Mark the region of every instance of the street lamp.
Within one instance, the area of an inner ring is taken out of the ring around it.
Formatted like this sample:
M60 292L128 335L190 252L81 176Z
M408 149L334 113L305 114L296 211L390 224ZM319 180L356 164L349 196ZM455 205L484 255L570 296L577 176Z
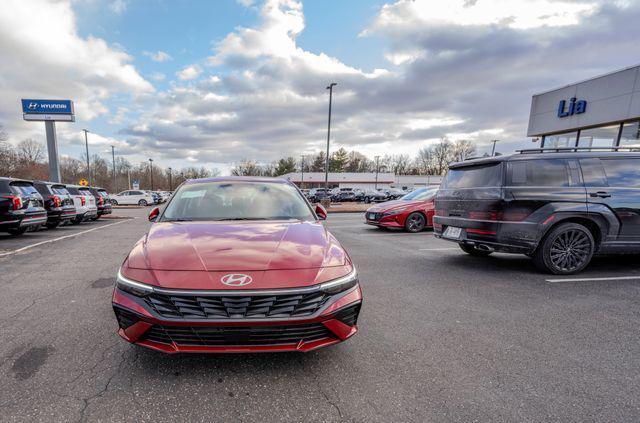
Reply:
M375 156L376 166L375 180L375 184L374 188L377 190L378 175L379 169L379 157L381 156Z
M301 157L301 183L300 187L301 189L303 188L304 178L304 164L305 155L303 154L299 157Z
M154 189L153 178L153 159L149 158L150 166L150 173L151 187L151 191L155 190Z
M87 158L87 170L88 174L89 186L93 186L92 181L90 167L90 162L88 146L88 139L87 135L89 131L85 129L83 129L85 137L86 154Z
M112 152L112 156L113 176L113 184L114 182L113 188L115 193L117 193L118 192L117 185L116 169L115 162L115 154L114 147L113 145L111 146Z
M329 159L330 137L331 116L332 108L332 93L333 87L337 85L337 83L330 83L330 85L326 87L330 92L329 104L328 119L327 143L326 153L325 172L325 199L328 198L328 181Z
M172 168L170 167L168 168L169 174L169 178L170 190L168 191L172 191Z
M493 142L493 144L491 156L495 156L496 143L500 140L495 139L491 141Z

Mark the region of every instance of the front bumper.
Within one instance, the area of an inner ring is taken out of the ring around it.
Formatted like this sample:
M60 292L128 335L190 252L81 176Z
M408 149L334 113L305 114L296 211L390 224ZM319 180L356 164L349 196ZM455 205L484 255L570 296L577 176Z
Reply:
M404 227L406 217L404 213L402 213L391 215L386 215L381 212L371 212L367 211L365 214L365 224L371 225L379 227L402 228Z
M168 318L161 316L142 299L116 288L113 295L112 303L119 325L118 334L127 341L151 349L171 354L178 353L231 353L254 352L306 352L339 343L353 336L358 331L357 322L362 300L362 294L359 284L353 288L338 295L316 313L308 317L222 319L200 319Z

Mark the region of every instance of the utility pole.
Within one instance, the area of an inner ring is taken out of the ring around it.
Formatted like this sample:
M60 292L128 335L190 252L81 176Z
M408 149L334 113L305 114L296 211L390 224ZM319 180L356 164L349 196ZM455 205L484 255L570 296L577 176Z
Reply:
M116 193L118 192L117 183L116 169L115 162L115 154L114 147L113 145L111 146L112 152L113 174L113 181L114 185L113 192Z
M330 139L331 114L332 110L332 93L333 87L337 85L337 83L330 83L330 85L326 87L330 92L329 105L328 120L327 143L326 153L325 170L325 199L329 198L328 197L328 181L329 161Z
M128 185L128 189L131 190L131 184L130 169L127 169Z
M491 156L495 156L496 143L500 140L495 139L491 141L493 142L493 144Z
M87 158L87 170L88 174L89 186L93 186L92 181L90 166L90 160L88 146L88 139L87 135L89 131L85 129L83 129L85 137L86 154Z
M301 183L300 187L301 189L303 188L304 178L304 164L305 155L303 154L299 157L301 157Z
M150 173L151 191L155 190L154 189L153 178L153 159L149 158L150 166Z
M378 175L379 167L379 157L381 156L375 156L376 166L375 180L375 184L374 188L377 190Z
M170 167L168 168L169 174L169 178L170 190L168 191L173 191L172 186L172 168Z

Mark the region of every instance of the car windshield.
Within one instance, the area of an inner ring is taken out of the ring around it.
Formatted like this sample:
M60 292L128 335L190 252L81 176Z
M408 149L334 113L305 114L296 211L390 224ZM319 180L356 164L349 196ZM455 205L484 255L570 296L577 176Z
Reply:
M266 182L228 181L189 184L182 187L174 194L163 214L161 221L199 220L281 220L286 219L315 220L315 217L303 198L294 187L286 183Z
M424 201L432 199L438 191L437 188L422 188L411 192L401 197L401 200L409 201L414 200L419 200Z

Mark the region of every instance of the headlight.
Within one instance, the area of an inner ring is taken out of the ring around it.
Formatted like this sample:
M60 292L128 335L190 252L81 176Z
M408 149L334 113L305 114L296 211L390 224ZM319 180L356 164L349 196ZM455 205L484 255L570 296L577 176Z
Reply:
M400 214L406 211L406 209L404 208L400 209L396 209L388 212L383 213L384 216L388 216Z
M327 294L332 295L350 289L358 284L358 277L357 272L355 266L354 266L352 271L346 275L328 282L324 283L320 285L321 290Z
M153 288L149 285L144 284L127 278L122 275L120 269L117 275L116 282L116 286L120 289L135 296L142 297L149 294L153 293Z

